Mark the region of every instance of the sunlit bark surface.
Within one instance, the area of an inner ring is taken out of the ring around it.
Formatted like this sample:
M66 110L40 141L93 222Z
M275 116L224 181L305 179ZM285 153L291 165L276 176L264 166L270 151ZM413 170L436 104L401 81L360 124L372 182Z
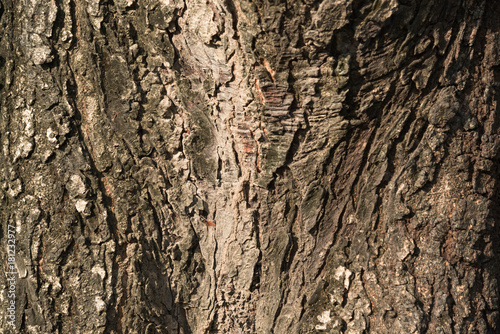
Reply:
M9 229L15 226L15 322L7 322L10 280L0 280L0 328L6 333L367 333L495 333L499 332L499 158L500 8L497 1L463 0L286 0L177 0L143 1L3 0L0 9L0 263L7 273Z

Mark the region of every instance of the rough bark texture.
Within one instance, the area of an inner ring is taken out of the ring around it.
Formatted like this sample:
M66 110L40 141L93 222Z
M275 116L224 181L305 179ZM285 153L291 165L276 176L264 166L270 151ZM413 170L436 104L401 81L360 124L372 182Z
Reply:
M16 328L0 318L1 332L11 333L497 333L499 321L499 154L500 6L493 0L322 0L174 0L3 1L1 5L0 76L0 215L2 223L0 262L7 266L7 224L16 225ZM6 305L7 282L2 280L2 305Z

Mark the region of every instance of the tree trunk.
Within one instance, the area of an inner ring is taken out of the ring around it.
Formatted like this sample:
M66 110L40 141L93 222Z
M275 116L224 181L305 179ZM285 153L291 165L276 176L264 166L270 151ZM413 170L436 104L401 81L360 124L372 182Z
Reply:
M6 333L495 333L499 332L499 156L500 8L497 1L475 0L322 0L226 0L2 1L1 14L0 65L0 215L2 223L0 257L6 278L2 283L0 328Z

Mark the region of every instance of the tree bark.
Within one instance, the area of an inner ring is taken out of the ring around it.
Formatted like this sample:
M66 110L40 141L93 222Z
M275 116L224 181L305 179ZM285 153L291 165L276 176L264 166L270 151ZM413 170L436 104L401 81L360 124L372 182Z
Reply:
M405 0L285 0L43 1L5 1L0 2L0 170L1 264L6 272L2 285L0 327L7 333L497 333L499 329L499 156L500 8L496 1L474 0L409 1ZM15 301L14 322L7 308ZM15 239L15 257L8 244Z

